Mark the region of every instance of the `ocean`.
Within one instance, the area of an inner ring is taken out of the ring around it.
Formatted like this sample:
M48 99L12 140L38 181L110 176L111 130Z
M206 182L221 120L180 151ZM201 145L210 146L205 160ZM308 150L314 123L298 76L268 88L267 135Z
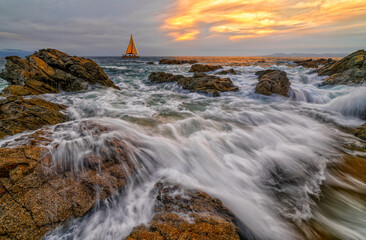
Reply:
M102 146L109 137L115 137L127 142L136 148L134 157L143 163L144 169L136 180L129 183L125 190L111 197L84 217L73 220L51 232L44 238L49 240L74 239L124 239L137 225L146 224L153 218L154 195L153 190L155 184L162 179L181 185L189 189L198 189L222 201L235 215L248 239L313 239L316 234L342 239L366 239L366 208L364 195L355 194L365 192L366 186L355 177L346 173L339 166L345 153L355 155L365 154L346 147L351 144L361 146L366 144L349 133L347 129L357 127L365 123L362 119L366 114L366 86L322 86L322 78L312 69L297 66L292 62L298 58L238 57L187 57L183 59L196 59L201 63L220 64L226 69L234 68L238 75L227 75L240 91L222 93L221 97L212 97L183 89L175 83L152 84L147 78L151 72L161 71L188 76L194 75L188 72L190 65L158 65L159 57L144 57L137 59L123 59L116 57L92 57L121 90L92 87L87 91L41 95L44 99L69 106L67 113L73 121L61 124L53 133L53 142L61 146L55 154L75 163L77 169L81 164L82 155L96 145ZM279 96L266 96L255 93L255 87L258 81L255 72L266 69L279 69L286 72L291 82L290 98ZM91 132L82 131L80 126L86 120L110 127L111 131L103 134L102 138L94 137ZM0 89L6 87L6 82L0 79ZM0 69L4 68L5 61L0 58ZM151 60L157 64L148 65Z

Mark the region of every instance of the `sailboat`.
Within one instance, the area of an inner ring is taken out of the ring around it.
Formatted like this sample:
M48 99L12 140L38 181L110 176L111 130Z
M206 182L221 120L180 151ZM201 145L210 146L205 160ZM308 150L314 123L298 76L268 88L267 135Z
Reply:
M131 36L129 44L125 54L122 55L122 58L139 58L139 53L138 51L134 40L132 34L131 35Z

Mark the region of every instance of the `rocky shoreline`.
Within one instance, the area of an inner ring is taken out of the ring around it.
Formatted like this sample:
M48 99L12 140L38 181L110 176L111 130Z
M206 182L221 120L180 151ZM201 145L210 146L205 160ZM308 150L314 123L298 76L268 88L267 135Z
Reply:
M133 150L126 143L115 138L106 140L109 148L99 149L97 145L83 159L83 170L79 171L73 167L73 163L59 159L53 154L60 146L50 145L52 132L57 130L57 126L49 126L61 123L67 124L70 119L66 113L67 106L49 102L37 96L48 93L70 92L87 90L91 86L109 87L119 89L96 63L89 59L71 56L54 49L43 49L23 59L16 57L8 57L5 68L0 74L0 77L8 81L9 86L1 92L0 107L0 139L28 131L34 131L14 138L14 146L1 146L0 155L0 239L39 239L49 231L71 219L84 216L94 207L96 202L101 202L126 186L128 179L138 171L138 166L129 157L129 152ZM234 215L220 201L200 191L184 189L180 186L161 182L154 187L157 194L154 217L148 226L137 226L127 239L243 239ZM223 92L239 90L229 78L222 78L211 74L234 75L239 74L233 69L225 70L219 65L203 65L193 61L162 59L159 64L194 64L189 71L195 74L191 77L161 72L150 73L149 80L153 83L175 82L184 89L217 97ZM336 62L328 59L303 61L296 63L304 67L317 68L318 75L327 76L323 84L360 84L366 82L366 53L362 49ZM276 94L288 97L291 90L291 84L285 72L278 70L257 71L258 81L255 91L260 94L267 95ZM79 126L80 132L89 131L97 138L110 129L90 121L82 121ZM357 137L366 140L366 125L353 131ZM190 220L185 219L180 213L188 215Z

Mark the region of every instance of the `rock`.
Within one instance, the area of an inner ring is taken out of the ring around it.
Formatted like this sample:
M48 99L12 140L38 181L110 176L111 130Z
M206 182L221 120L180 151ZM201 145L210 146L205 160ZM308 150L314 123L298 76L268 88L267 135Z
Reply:
M341 60L325 66L321 68L317 71L320 76L326 76L324 75L330 76L325 79L323 83L331 85L337 84L362 83L366 81L366 52L363 50L359 50L347 56Z
M228 74L237 75L237 73L234 69L230 69L228 70L224 70L217 73L215 74L222 75L227 75Z
M327 65L335 63L336 61L331 58L325 59L326 58L322 58L320 59L312 60L315 62L319 65Z
M287 76L286 72L279 70L263 70L265 71L260 71L255 74L259 77L258 78L259 82L256 87L256 92L260 94L266 95L277 94L287 97L289 96L290 86L291 84Z
M295 61L296 64L304 67L305 68L318 68L319 65L322 65L331 64L335 62L334 60L330 58L328 59L320 58L322 59L315 59L317 60L309 59L305 60Z
M68 121L69 118L64 114L59 111L66 110L65 106L49 102L42 99L24 99L21 97L12 96L0 100L0 139L8 135L14 135L22 132L28 130L35 130L45 125L51 125L63 122Z
M15 56L6 57L6 62L5 69L0 73L0 77L8 81L10 86L4 90L3 95L8 95L13 93L19 96L49 93L56 93L60 91L78 91L87 89L89 84L93 84L119 89L108 77L101 68L94 61L85 58L73 57L54 49L43 49L23 59ZM18 85L23 87L9 87L13 85Z
M205 93L214 96L220 96L220 92L236 91L239 89L233 85L232 81L228 78L222 78L215 76L207 75L203 73L197 73L192 77L185 77L181 75L174 75L169 73L159 72L155 72L150 74L149 78L151 82L161 83L166 82L176 82L183 87L182 88L201 93Z
M303 61L295 61L296 64L305 68L318 68L318 64L314 61L311 59Z
M187 60L171 59L163 59L159 61L159 64L167 64L169 65L174 64L194 64L198 62L195 60Z
M172 82L176 82L181 78L185 78L184 76L180 75L174 75L169 73L161 72L154 72L149 75L149 80L152 82L157 83Z
M63 156L50 155L49 149L57 149L59 145L49 146L49 137L51 133L44 130L14 141L21 143L18 147L0 148L0 237L6 237L10 239L41 239L43 235L66 221L83 216L95 206L96 202L105 200L109 196L125 186L127 180L135 171L135 167L128 159L127 155L128 148L125 143L113 138L106 140L105 147L94 146L92 151L87 153L84 160L83 170L77 171L73 169L73 162L59 159ZM97 137L104 133L104 127L85 121L81 128L92 130ZM40 147L42 144L49 147Z
M220 69L223 67L219 65L207 65L195 64L193 65L192 65L190 70L188 71L191 72L207 72L214 71L218 69Z
M127 240L160 239L199 239L203 240L216 239L229 239L227 240L241 239L239 233L239 229L235 222L233 214L224 206L220 200L211 197L205 193L199 191L189 190L185 190L179 186L174 186L160 182L155 187L157 194L155 206L155 215L148 226L137 226L127 238Z
M356 136L366 141L366 124L360 127L355 130L355 136Z
M147 65L155 65L155 63L153 62L147 62Z
M48 93L57 93L58 91L54 88L45 83L32 79L28 79L24 84L24 86L18 85L10 85L1 92L2 97L3 96L19 96L36 95Z

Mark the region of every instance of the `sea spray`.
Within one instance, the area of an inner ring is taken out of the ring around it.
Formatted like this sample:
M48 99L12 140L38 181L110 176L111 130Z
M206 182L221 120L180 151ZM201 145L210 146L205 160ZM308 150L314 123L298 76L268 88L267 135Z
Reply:
M129 156L133 163L140 170L128 182L125 188L108 198L85 217L77 219L49 234L45 239L121 239L129 235L133 228L141 224L147 224L153 216L154 194L153 185L163 178L187 188L201 190L222 200L225 205L233 211L247 234L256 239L300 239L304 237L295 230L309 220L326 214L317 210L314 199L318 197L327 175L327 166L341 160L340 145L356 138L339 131L338 126L359 126L363 121L357 117L364 113L364 94L354 86L321 86L323 78L307 69L291 65L251 66L242 66L247 58L204 58L234 69L240 74L229 76L240 91L224 93L220 98L212 98L201 94L188 92L174 83L152 84L147 80L151 71L162 71L190 76L189 65L146 65L148 61L158 61L157 57L123 61L119 58L95 58L110 78L120 87L122 91L92 87L87 91L42 95L48 100L69 106L67 111L74 120L54 127L50 148L55 166L70 165L76 174L84 170L86 153L106 148L108 154L109 142L114 139L124 143L130 149ZM255 72L269 68L285 70L291 82L292 93L290 98L275 96L263 96L255 93L255 87L258 82ZM354 229L343 233L334 232L336 236L343 238L366 235L362 230L364 225L358 221L352 227L327 215L326 219L319 217L318 221L324 224L335 222L343 228ZM108 129L99 135L92 129L84 128L89 124L98 124ZM0 145L12 146L15 137L1 140ZM340 106L345 99L348 105Z
M327 109L338 112L346 116L361 117L366 117L366 86L358 86L353 89L347 94L336 98L329 102L325 107Z

